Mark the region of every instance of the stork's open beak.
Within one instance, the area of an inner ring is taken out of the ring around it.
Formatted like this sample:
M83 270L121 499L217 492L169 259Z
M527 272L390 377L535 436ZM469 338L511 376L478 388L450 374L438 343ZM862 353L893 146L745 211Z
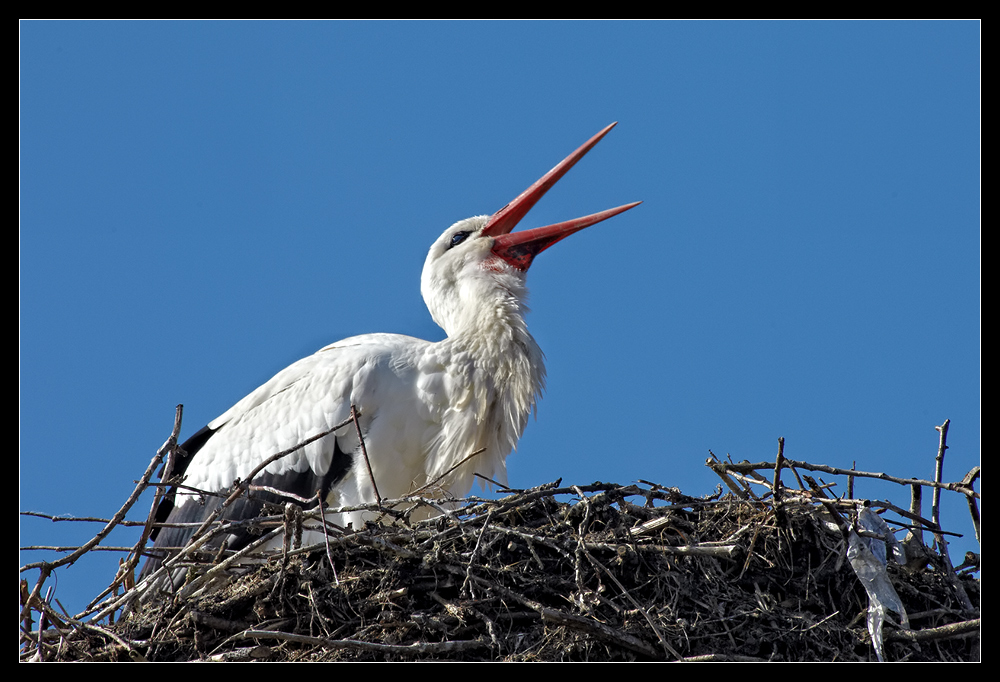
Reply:
M550 246L571 234L635 207L642 202L635 202L576 219L516 233L511 232L517 224L555 183L611 130L618 123L612 123L590 139L512 201L491 216L481 234L494 237L493 253L520 270L527 270L536 255Z

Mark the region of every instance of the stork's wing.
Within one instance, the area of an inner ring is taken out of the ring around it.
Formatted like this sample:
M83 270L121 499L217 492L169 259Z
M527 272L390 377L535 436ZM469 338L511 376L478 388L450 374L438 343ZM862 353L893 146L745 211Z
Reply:
M175 475L184 475L183 490L172 489L156 514L158 522L200 524L219 508L224 498L190 492L191 488L211 494L229 490L236 479L244 480L258 465L275 454L289 450L350 418L352 404L360 411L362 432L367 434L382 412L390 416L392 399L412 405L407 393L416 397L417 360L428 342L400 335L376 334L349 338L326 347L283 370L182 444L187 454L176 466ZM254 478L253 484L309 499L319 494L324 499L351 474L359 442L353 423L312 442L273 463ZM227 507L219 519L228 521L258 517L266 504L283 504L293 498L256 490ZM184 547L195 529L191 528L164 528L154 536L156 549ZM399 431L400 437L423 438L438 420L426 409L419 422ZM254 539L245 531L224 538L230 548L238 549ZM371 456L403 448L398 443L377 442ZM368 489L367 483L353 486L344 503L360 503L358 488ZM157 569L166 551L145 564L143 578Z

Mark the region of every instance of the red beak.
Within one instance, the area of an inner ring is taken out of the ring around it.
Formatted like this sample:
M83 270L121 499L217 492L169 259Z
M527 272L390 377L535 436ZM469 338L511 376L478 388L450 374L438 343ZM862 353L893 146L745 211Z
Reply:
M635 202L576 219L512 234L512 230L546 192L618 123L612 123L594 136L508 204L493 215L482 230L482 234L495 237L492 253L520 270L527 270L536 255L550 246L571 234L635 207L642 202Z

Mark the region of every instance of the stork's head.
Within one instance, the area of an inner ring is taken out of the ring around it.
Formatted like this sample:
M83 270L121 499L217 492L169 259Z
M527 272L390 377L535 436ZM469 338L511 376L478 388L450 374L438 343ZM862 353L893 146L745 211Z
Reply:
M525 275L536 255L567 236L632 208L642 202L636 202L573 220L515 233L513 229L535 204L565 173L614 127L614 122L598 133L508 204L491 216L478 216L455 223L431 246L423 269L421 288L424 299L435 321L451 336L480 320L489 319L500 308L519 307L526 296Z

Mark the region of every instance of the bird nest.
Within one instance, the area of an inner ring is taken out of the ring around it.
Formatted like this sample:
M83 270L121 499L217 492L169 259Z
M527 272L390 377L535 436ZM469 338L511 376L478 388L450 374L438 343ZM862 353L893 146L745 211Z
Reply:
M558 482L493 500L471 498L451 505L438 517L411 524L397 506L393 521L330 535L324 547L293 549L297 519L273 517L289 536L289 548L268 559L219 569L219 557L189 566L188 582L174 593L140 593L142 584L110 600L97 621L55 613L51 606L23 587L21 658L38 660L491 661L770 660L791 661L979 661L980 583L966 566L951 567L943 530L932 522L886 503L834 498L804 470L839 473L829 467L785 460L779 452L778 462L754 464L708 461L731 491L697 499L655 484L563 486ZM863 561L860 546L893 554L893 537L862 524L876 510L910 528L897 562ZM972 488L978 469L959 484L905 480L910 486L957 490L968 498L978 534L978 494ZM797 485L785 486L779 473L791 469ZM924 532L936 538L932 548L923 544ZM882 477L886 474L840 473Z

